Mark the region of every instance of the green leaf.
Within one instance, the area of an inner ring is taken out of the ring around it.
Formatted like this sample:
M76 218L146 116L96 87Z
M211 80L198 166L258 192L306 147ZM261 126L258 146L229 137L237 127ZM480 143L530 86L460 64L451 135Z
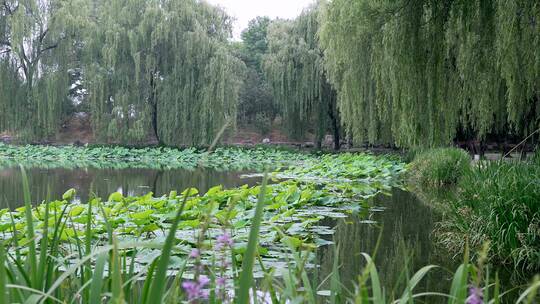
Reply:
M85 207L81 205L78 205L71 208L69 214L71 217L75 217L79 215L86 209Z
M73 199L76 194L76 190L73 188L72 188L68 190L62 195L62 199L65 200L69 201Z
M134 219L141 220L145 220L150 218L150 217L154 212L154 210L149 209L144 211L130 214L129 216Z
M120 202L122 201L124 197L123 197L122 193L118 192L114 192L109 196L108 201L113 202Z

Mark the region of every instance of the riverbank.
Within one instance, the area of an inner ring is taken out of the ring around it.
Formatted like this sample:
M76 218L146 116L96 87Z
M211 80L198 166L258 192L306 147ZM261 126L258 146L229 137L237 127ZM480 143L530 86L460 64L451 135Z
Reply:
M427 193L427 201L443 212L444 216L435 234L439 242L453 254L461 254L468 246L474 252L479 252L484 245L488 246L488 257L493 263L507 267L526 277L540 272L540 163L537 155L525 161L491 161L487 160L472 162L465 153L456 149L436 149L417 156L410 166L410 176L420 187L420 191Z

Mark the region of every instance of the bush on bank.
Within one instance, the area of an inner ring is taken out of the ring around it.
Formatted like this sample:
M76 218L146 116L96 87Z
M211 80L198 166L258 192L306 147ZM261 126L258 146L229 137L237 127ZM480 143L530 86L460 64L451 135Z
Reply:
M410 177L422 185L429 186L439 186L456 184L463 175L470 171L471 165L470 166L471 161L469 156L464 150L456 148L437 148L421 152L416 155L410 166Z

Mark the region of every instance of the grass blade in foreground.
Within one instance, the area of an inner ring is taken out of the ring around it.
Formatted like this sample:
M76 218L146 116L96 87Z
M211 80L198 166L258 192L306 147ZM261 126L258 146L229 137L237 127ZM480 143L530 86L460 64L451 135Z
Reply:
M186 203L189 197L191 192L191 188L189 188L184 196L182 204L179 209L173 222L168 235L165 243L160 257L157 266L156 274L153 280L151 287L151 291L149 299L157 300L158 299L162 299L166 283L168 266L174 242L175 242L175 235Z
M95 269L92 277L92 281L90 289L90 304L100 304L101 302L100 295L101 297L101 291L103 284L103 276L105 265L107 261L108 255L106 254L102 254L98 256Z
M5 258L4 245L0 243L0 303L8 303L6 286L7 282L7 277L5 264L6 256Z
M249 292L253 284L253 268L258 242L258 236L263 214L263 209L265 202L265 196L267 181L267 174L265 173L260 190L259 197L255 211L254 216L252 220L248 243L246 252L245 252L242 264L242 271L240 277L238 295L236 303L241 304L249 304ZM254 297L256 297L255 291L253 291Z
M30 266L28 272L31 273L31 284L37 284L37 260L35 238L35 231L33 225L33 219L31 201L30 195L29 184L26 172L22 166L20 166L23 180L23 185L24 199L26 220L27 232L27 237L29 241L28 250L29 248L29 253L27 258L29 261Z

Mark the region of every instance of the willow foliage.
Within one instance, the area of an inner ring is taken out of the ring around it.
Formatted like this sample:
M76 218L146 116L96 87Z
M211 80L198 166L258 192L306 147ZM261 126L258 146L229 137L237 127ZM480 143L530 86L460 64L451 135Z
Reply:
M317 33L319 26L318 16L319 10L318 5L303 11L301 15L292 21L286 20L275 20L268 29L268 37L269 49L263 60L264 69L268 80L271 85L274 96L281 108L285 125L291 136L301 138L310 127L315 127L316 136L319 142L329 128L335 127L334 133L339 136L338 120L336 106L336 93L327 81L324 67L323 54L319 46Z
M172 145L202 145L211 143L219 130L227 122L234 122L238 92L244 65L230 53L227 40L231 30L230 19L223 11L200 1L190 0L114 0L96 3L97 17L88 39L86 77L89 87L91 111L94 130L99 137L117 141L131 142L146 139L151 131L161 143Z
M329 78L338 91L339 107L347 132L358 142L393 142L400 146L434 146L447 144L458 135L483 139L486 135L512 132L524 136L540 126L540 4L534 0L512 1L476 0L472 1L450 0L440 1L432 0L410 1L334 0L326 3L319 32Z
M0 3L0 126L1 130L16 130L23 139L31 139L53 135L67 114L69 107L68 95L70 76L69 71L77 50L73 47L74 38L80 19L74 17L76 11L85 6L83 1L46 1L30 0L26 1L8 0Z

